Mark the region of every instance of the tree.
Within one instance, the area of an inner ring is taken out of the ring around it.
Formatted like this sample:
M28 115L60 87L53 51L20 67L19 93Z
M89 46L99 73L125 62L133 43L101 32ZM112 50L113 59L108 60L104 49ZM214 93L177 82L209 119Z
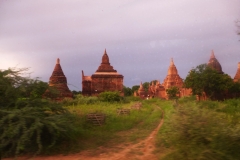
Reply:
M173 99L177 100L179 96L179 94L180 92L178 87L174 86L166 90L167 94L169 99Z
M18 98L21 97L22 84L26 83L29 79L29 78L21 76L22 75L28 70L27 68L19 69L14 68L10 68L6 70L0 70L0 107L13 107Z
M143 85L144 90L147 92L149 87L150 82L149 84L149 82L144 82Z
M131 96L132 94L132 89L128 87L124 86L123 85L124 96Z
M230 86L229 91L230 95L231 93L230 97L233 98L239 98L240 96L240 81L234 83Z
M25 98L42 98L42 96L47 89L49 88L48 83L41 81L37 79L29 79L27 80L19 86L19 88L21 92L21 96Z
M132 93L133 93L139 89L141 87L139 85L135 85L133 86L132 87Z
M155 86L158 80L153 80L149 83L152 84L152 82L153 82Z
M191 70L187 76L184 82L184 86L187 88L191 88L192 90L193 95L203 96L201 94L205 93L207 97L213 100L222 100L226 98L228 93L229 88L233 85L233 81L229 75L225 74L218 73L217 71L209 67L205 64L202 64Z

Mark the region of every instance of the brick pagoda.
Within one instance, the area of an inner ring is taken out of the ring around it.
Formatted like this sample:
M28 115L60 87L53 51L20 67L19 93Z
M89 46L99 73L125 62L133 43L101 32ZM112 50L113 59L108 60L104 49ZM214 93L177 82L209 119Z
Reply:
M85 96L96 96L100 93L106 91L115 91L119 92L122 96L124 95L123 90L123 76L120 74L115 70L114 70L113 66L110 65L109 58L105 49L104 53L102 57L102 61L96 72L91 76L85 76L83 70L82 73L82 94Z
M207 65L216 70L220 73L223 73L222 68L219 62L216 58L214 54L214 51L212 50L211 56L209 60Z
M173 86L175 86L181 88L183 85L183 81L181 77L179 76L178 71L173 61L173 59L171 59L170 65L168 69L168 73L165 79L164 80L163 85L165 89L167 89Z
M72 93L69 89L67 85L67 79L64 74L60 64L60 59L58 58L55 66L51 76L49 80L49 85L50 87L54 87L59 93L59 96L56 98L53 99L57 100L61 100L65 98L73 98L73 94ZM47 90L44 94L44 95L42 96L47 97L47 94L49 94L49 90Z

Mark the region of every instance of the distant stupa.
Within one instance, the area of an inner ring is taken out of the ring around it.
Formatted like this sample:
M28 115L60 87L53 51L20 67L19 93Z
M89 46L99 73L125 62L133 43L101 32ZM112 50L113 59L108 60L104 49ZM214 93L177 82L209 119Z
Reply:
M168 71L168 73L165 79L164 80L163 85L165 89L167 89L173 86L175 86L181 88L183 85L183 81L181 77L179 76L178 71L173 61L173 58L171 58L170 65Z
M49 80L49 85L50 87L54 87L59 92L59 96L55 99L60 100L61 100L65 98L73 98L73 94L72 93L69 89L67 85L67 79L64 74L60 64L60 59L58 58L55 66L51 76ZM44 95L46 98L46 96L49 92L49 90L47 90Z
M223 73L222 68L220 64L216 58L214 54L214 51L212 50L211 56L209 60L207 65L212 68L219 72L219 73Z

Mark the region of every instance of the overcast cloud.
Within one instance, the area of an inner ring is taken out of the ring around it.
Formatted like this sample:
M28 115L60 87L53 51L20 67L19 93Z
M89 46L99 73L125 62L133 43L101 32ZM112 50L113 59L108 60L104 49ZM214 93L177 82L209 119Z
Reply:
M85 75L92 75L97 69L101 62L101 60L105 47L109 56L111 65L120 73L124 75L124 85L130 87L146 81L157 79L162 83L167 73L171 58L173 58L178 70L180 76L184 79L191 68L203 63L207 63L210 57L211 50L214 50L216 57L222 65L223 71L233 77L237 69L237 63L240 62L240 38L237 34L236 20L240 20L240 0L122 0L115 0L113 1L105 0L6 0L0 0L0 69L5 69L11 67L29 67L32 72L32 78L41 76L41 80L48 82L56 62L56 58L60 58L62 68L67 78L71 90L81 90L81 70L84 70Z

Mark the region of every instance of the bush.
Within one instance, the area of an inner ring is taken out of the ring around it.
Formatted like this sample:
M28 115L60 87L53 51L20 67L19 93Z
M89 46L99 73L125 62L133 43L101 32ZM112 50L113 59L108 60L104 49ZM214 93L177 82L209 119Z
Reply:
M69 112L58 105L50 102L47 106L41 107L33 107L35 106L27 107L19 107L22 109L3 110L2 108L0 111L0 127L0 147L2 150L3 156L8 156L17 155L23 152L34 152L37 154L41 152L43 148L44 149L52 147L61 139L70 138L72 133L73 127L71 122L73 117Z
M99 98L101 101L108 102L120 102L118 101L122 100L122 98L118 92L103 92L99 94Z

